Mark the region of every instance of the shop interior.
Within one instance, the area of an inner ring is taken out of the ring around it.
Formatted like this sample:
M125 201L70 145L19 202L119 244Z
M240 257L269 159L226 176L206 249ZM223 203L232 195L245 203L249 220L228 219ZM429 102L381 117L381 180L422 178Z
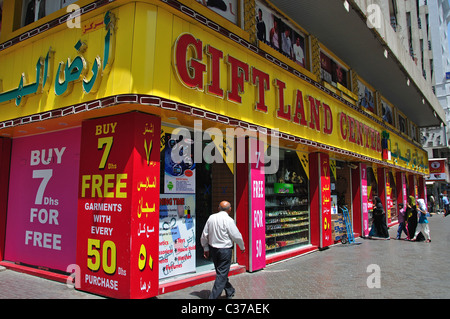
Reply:
M268 255L304 245L310 244L310 226L309 203L309 180L305 170L308 166L308 154L285 149L279 149L279 168L276 174L266 174L265 178L266 220L266 255Z

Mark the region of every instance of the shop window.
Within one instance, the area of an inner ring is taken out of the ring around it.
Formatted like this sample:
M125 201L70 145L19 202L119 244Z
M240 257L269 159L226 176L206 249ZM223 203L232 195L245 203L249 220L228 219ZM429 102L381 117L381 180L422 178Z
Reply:
M61 9L77 1L78 0L22 0L22 16L21 25L24 26L43 18L48 15Z
M196 0L200 3L235 24L238 24L238 14L239 10L238 5L238 0Z
M375 92L368 87L362 82L358 80L358 105L364 109L371 112L376 114L375 93Z
M265 196L266 200L266 253L267 255L310 243L310 235L309 194L309 183L308 176L305 171L308 154L283 149L279 149L279 168L277 173L273 174L267 174L265 182L266 190Z
M321 65L321 76L322 80L336 87L338 83L348 89L348 71L341 65L336 61L328 56L328 55L321 51L320 55Z
M161 199L160 212L160 280L178 275L214 269L212 261L204 258L200 238L204 227L209 216L218 211L219 203L224 200L230 202L234 210L234 178L233 167L224 162L220 163L207 157L208 151L204 151L207 146L209 150L215 148L208 144L214 143L203 136L202 150L203 160L199 163L195 163L193 140L193 132L188 132L192 138L188 138L169 133L173 130L163 126L161 141L160 195ZM173 152L180 156L181 162L177 163L172 157Z
M305 36L300 31L293 28L283 19L273 11L258 1L256 3L256 32L258 40L270 46L303 67L306 67L305 60L306 62L305 47Z

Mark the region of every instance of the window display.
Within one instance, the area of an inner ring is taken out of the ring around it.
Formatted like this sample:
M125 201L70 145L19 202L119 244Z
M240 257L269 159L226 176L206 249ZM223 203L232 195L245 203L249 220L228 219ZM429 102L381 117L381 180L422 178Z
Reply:
M281 251L294 245L304 245L308 244L310 240L309 233L309 224L310 224L308 195L308 176L306 173L308 170L308 155L304 153L280 149L280 164L278 172L275 174L266 175L266 221L266 252L269 254Z

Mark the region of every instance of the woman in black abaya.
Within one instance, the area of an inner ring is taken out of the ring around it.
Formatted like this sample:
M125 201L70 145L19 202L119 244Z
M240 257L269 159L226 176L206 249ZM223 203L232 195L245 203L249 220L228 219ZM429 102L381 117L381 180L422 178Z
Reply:
M413 196L409 196L408 199L408 204L406 212L407 222L407 229L409 234L409 238L413 238L411 237L414 236L418 221L416 205L415 199Z
M372 212L373 216L373 226L375 227L375 231L376 233L374 237L389 238L388 228L387 225L386 220L386 216L381 200L378 196L374 196L375 203L375 207Z

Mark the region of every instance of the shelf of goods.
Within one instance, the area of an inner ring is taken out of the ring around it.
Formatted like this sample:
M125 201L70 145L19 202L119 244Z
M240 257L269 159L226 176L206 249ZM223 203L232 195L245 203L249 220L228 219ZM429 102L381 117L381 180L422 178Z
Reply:
M266 251L298 244L307 244L309 241L309 218L308 201L305 195L293 194L266 194Z

